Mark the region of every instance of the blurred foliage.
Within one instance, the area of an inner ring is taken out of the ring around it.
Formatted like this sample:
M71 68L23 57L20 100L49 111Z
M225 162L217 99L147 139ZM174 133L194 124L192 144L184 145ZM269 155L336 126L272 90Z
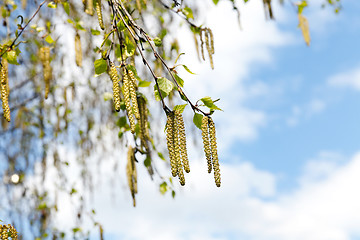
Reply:
M95 210L88 207L89 201L96 191L95 187L101 179L103 168L112 169L112 185L126 169L118 169L120 160L128 159L128 176L129 192L135 201L137 190L137 175L136 166L146 168L152 181L158 185L160 194L169 193L174 198L176 188L172 177L157 170L156 162L163 159L169 167L168 155L164 153L165 140L161 125L165 123L166 116L173 111L180 115L184 111L193 111L193 125L200 129L204 116L210 117L216 110L221 110L211 97L206 96L193 103L183 90L185 82L177 71L177 67L182 67L190 74L195 74L186 65L177 63L181 54L182 38L177 38L176 29L185 24L193 35L198 55L213 68L214 41L211 29L204 26L197 17L205 1L165 0L107 0L52 0L3 0L0 4L0 16L1 96L5 117L8 105L10 113L7 119L1 117L0 138L0 178L2 182L0 190L0 210L2 217L14 222L19 232L26 232L27 236L19 235L19 239L65 239L70 235L76 239L85 239L91 232L83 227L85 221L90 221L99 229L101 240L104 233L101 224L96 221ZM65 200L74 210L74 226L69 230L57 226L55 218ZM308 0L290 4L296 7L299 21L306 43L310 45L310 33L304 13ZM267 19L275 19L271 0L263 0ZM337 13L341 8L341 0L326 0L323 6L332 6ZM234 0L221 0L230 2L240 18L239 3ZM222 1L213 0L207 2L217 5ZM163 109L153 105L155 98Z

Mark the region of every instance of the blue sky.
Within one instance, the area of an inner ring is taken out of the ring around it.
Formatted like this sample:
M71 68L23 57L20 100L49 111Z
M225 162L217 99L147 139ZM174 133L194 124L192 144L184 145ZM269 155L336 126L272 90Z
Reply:
M234 24L226 24L237 19L230 6L220 1L218 8L205 5L208 15L203 17L215 33L215 70L211 70L207 63L198 63L191 54L186 54L181 60L199 75L193 76L183 75L186 80L185 87L195 100L208 95L221 99L218 105L225 110L214 115L217 129L223 184L219 190L215 187L211 175L206 174L206 164L199 149L190 149L192 171L187 178L187 187L179 189L176 199L172 200L169 195L159 196L154 186L150 186L146 179L140 180L137 209L132 209L129 196L120 197L115 204L103 204L106 200L102 198L97 199L98 215L111 239L243 239L290 240L294 239L321 240L347 240L360 238L360 223L359 210L360 193L358 186L360 179L360 112L360 46L358 42L360 38L360 3L356 0L343 1L343 11L336 17L330 9L320 10L321 1L315 1L304 13L309 20L312 41L310 47L306 46L297 25L297 16L290 6L274 6L277 22L265 21L261 1L252 1L241 7L243 32ZM189 52L194 51L192 41L184 39Z
M178 191L174 201L169 194L161 196L156 185L150 182L145 169L139 167L139 193L137 197L137 207L133 209L131 198L126 187L125 170L119 177L119 183L110 187L106 179L102 181L93 204L97 211L97 219L103 224L107 239L166 239L179 240L183 239L210 240L231 239L262 240L348 240L360 238L360 150L360 44L360 2L356 0L343 0L343 11L335 16L330 9L321 10L322 0L311 1L312 5L303 12L309 21L312 42L310 47L306 46L297 25L297 16L290 6L281 7L274 4L276 21L265 21L262 1L251 0L245 5L241 5L242 32L236 24L236 15L226 1L220 1L218 8L213 7L210 1L202 7L208 15L200 17L213 29L215 40L215 70L210 69L208 62L199 63L195 57L192 36L181 31L185 55L180 60L198 74L189 76L186 72L179 72L185 81L185 89L194 100L208 95L221 100L218 105L225 111L214 114L217 131L223 187L216 189L212 175L208 175L201 147L189 147L191 173L186 176L187 184L183 189L175 184ZM71 226L72 209L67 201L60 201L59 207L65 209L58 216L59 226ZM109 198L110 188L120 193L115 199ZM105 176L112 170L110 165L99 170ZM157 167L163 172L168 172L167 166L160 162ZM120 161L119 169L125 169L125 161ZM194 137L202 139L199 131ZM192 124L189 118L185 124Z

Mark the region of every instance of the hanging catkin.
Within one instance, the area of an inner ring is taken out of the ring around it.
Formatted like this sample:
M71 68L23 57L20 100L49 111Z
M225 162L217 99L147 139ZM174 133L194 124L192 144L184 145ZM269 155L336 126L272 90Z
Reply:
M76 65L80 67L82 67L82 51L80 35L77 33L75 36L75 57Z
M5 225L4 223L4 225L0 225L0 236L1 240L8 240L10 237L13 240L18 240L18 235L16 229L10 224Z
M190 171L189 163L188 159L186 143L186 139L185 128L183 119L182 115L180 111L175 111L175 120L177 123L178 127L178 131L180 147L181 156L182 162L185 172L189 173Z
M136 119L140 120L139 108L137 103L136 84L136 79L133 72L130 69L128 72L130 79L129 78L130 82L129 88L132 105L132 109Z
M95 7L97 15L100 28L103 30L105 29L103 21L102 11L101 4L101 0L95 0Z
M166 132L167 146L169 153L170 162L172 175L174 177L178 176L177 175L177 168L175 151L174 138L174 113L172 112L168 112L167 115Z
M216 136L215 125L212 119L209 116L209 127L210 143L211 147L212 163L213 165L215 182L217 187L220 187L221 183L220 168L217 150Z
M6 59L4 57L1 61L1 69L0 74L1 74L0 78L1 82L1 95L3 114L4 117L9 123L11 119L10 116L10 109L8 101L9 93L8 73L8 63Z
M48 47L41 47L40 50L40 59L42 63L43 69L43 74L45 85L45 99L47 99L50 91L50 81L52 77L52 70L50 64L50 48Z
M118 74L115 66L111 61L110 64L109 74L113 84L113 100L115 108L115 109L118 113L120 110L120 90Z
M130 82L128 75L125 69L124 74L122 79L123 83L123 93L126 109L128 117L130 124L130 128L132 133L135 133L135 126L136 128L133 112L131 105L130 88L131 83Z
M305 42L309 47L310 43L310 35L308 22L306 16L305 18L302 14L298 14L299 24L300 30L301 28L302 34Z
M221 183L220 168L217 150L216 136L215 125L213 121L210 117L204 116L203 116L201 128L204 147L204 150L207 161L208 167L208 173L211 173L212 168L214 171L214 176L215 182L217 187L220 187Z
M173 131L174 146L175 156L175 161L177 172L178 178L179 176L179 181L182 186L185 185L185 180L184 176L183 167L181 156L180 148L179 133L179 124L178 124L176 115L174 112Z
M137 186L137 172L135 162L135 150L133 147L129 146L128 149L127 160L126 171L129 189L130 189L131 195L133 199L133 204L134 208L136 206L135 195L138 191Z
M212 162L210 145L210 141L208 127L208 117L203 115L201 128L202 132L202 136L204 148L205 155L207 160L208 169L208 173L211 173L212 169Z
M85 0L85 13L89 15L93 16L94 12L93 7L93 0Z

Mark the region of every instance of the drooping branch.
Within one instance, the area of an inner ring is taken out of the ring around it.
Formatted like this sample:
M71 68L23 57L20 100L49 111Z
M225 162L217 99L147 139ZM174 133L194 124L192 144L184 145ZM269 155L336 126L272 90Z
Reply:
M26 29L29 24L34 18L37 15L41 8L48 0L44 0L38 7L32 16L25 25L25 26L21 28L21 30L17 36L15 38L7 49L5 49L5 51L1 53L0 58L10 49L14 46L17 40L21 35L25 29Z

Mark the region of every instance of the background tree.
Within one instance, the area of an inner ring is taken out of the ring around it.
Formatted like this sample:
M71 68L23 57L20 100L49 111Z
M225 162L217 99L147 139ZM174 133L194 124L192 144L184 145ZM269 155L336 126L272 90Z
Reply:
M196 101L183 90L185 75L181 77L177 70L182 67L191 75L191 70L181 63L181 40L176 33L178 26L186 24L194 36L194 42L200 59L205 60L213 68L214 43L211 30L195 16L201 11L201 3L182 1L122 1L118 0L104 1L97 0L73 1L6 1L1 4L2 17L1 38L1 94L3 107L0 149L1 169L0 173L4 183L1 193L4 197L0 202L2 209L7 212L6 221L10 219L20 231L30 233L23 238L65 237L63 230L52 225L51 218L58 210L58 194L66 192L78 207L76 214L80 223L73 228L74 235L82 238L89 233L80 229L82 220L89 214L102 233L101 226L92 214L96 211L86 208L88 199L95 192L94 180L99 165L113 165L115 178L117 173L117 162L112 161L114 149L122 149L128 161L127 170L129 188L135 205L137 167L146 167L155 184L159 184L161 192L171 191L174 197L177 184L165 173L157 171L156 163L160 159L168 161L173 177L178 177L181 185L185 184L185 172L189 172L185 144L185 135L181 116L183 111L192 111L194 124L202 130L206 158L209 172L214 172L216 186L220 186L220 178L213 121L211 116L215 110L220 110L215 103L217 98L205 97ZM299 17L299 24L306 42L310 45L310 37L304 11L307 1L292 3ZM269 19L275 18L270 1L264 0L265 16ZM340 1L327 1L323 3L334 6L336 13L341 8ZM37 184L49 179L53 182L51 186ZM234 8L238 13L240 24L240 12L235 1L231 0ZM167 139L162 135L167 115L166 131ZM169 158L164 152L166 141L169 152ZM80 172L79 177L75 177L74 168ZM76 162L70 162L69 158L75 158ZM70 149L66 153L61 149Z

